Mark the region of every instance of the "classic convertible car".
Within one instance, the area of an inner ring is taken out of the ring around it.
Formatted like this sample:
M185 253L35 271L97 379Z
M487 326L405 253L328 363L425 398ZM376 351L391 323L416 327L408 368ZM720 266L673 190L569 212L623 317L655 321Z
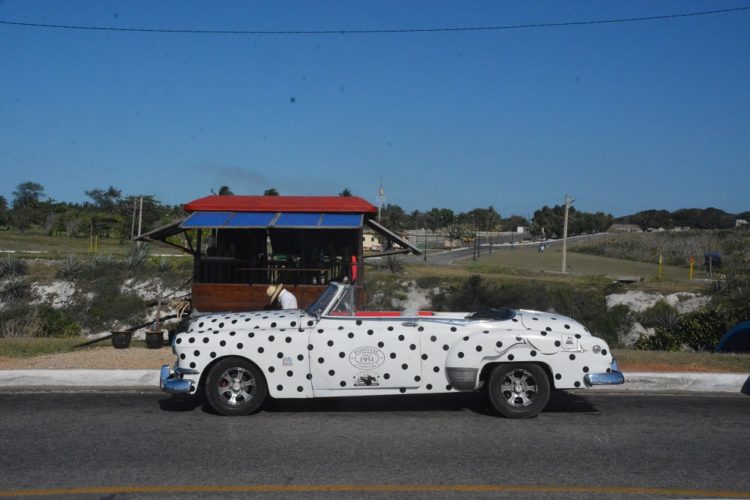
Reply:
M179 357L173 369L164 364L160 376L162 390L171 393L204 393L210 406L222 415L244 415L257 411L268 396L276 398L299 398L407 394L429 394L476 390L486 386L492 404L503 417L528 418L536 415L546 407L551 389L570 389L605 384L622 384L624 380L605 341L592 335L582 325L567 317L528 310L490 309L472 313L421 313L406 317L397 312L359 312L354 309L354 286L333 282L307 310L283 310L199 315L191 320L187 331L177 334L172 341L173 352Z

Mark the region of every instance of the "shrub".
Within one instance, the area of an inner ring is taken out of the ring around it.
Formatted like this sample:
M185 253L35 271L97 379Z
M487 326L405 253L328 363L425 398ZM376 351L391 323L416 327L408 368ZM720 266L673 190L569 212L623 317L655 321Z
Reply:
M6 256L0 260L0 279L18 277L25 275L28 269L27 263L24 260L14 256Z
M0 290L0 298L5 301L14 302L28 298L31 290L30 286L26 279L18 275L14 275L2 284Z
M677 309L667 303L663 300L659 300L654 305L639 313L637 316L639 323L646 328L662 328L668 330L672 329L677 323L679 319L679 313Z
M68 313L55 309L48 305L33 306L23 305L9 309L0 313L0 337L5 338L56 337L70 337L78 335L80 331L79 325L75 323Z
M58 276L64 279L71 280L78 276L81 271L82 266L80 261L76 255L72 254L66 258L62 261L61 266L58 272Z
M720 338L731 324L727 321L728 317L727 312L721 309L711 309L705 308L685 314L671 327L657 326L654 335L641 337L636 343L636 349L679 351L687 348L697 351L712 351L718 343Z
M147 245L141 244L136 244L126 256L124 260L124 263L127 269L132 272L136 272L142 268L148 257L148 249Z
M396 274L401 273L403 269L404 259L395 255L390 255L386 257L384 264L385 268L392 273Z

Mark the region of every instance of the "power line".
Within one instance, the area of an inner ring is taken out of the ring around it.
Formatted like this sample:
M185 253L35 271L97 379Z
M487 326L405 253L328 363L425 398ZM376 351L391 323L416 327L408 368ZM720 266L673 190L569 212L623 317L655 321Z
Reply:
M382 29L359 30L355 29L327 30L295 30L291 31L237 30L172 29L137 28L48 24L0 20L0 24L23 27L77 30L180 34L247 35L317 35L364 34L393 34L449 32L491 31L539 28L548 28L638 22L701 16L743 11L750 10L750 6L736 8L642 17L608 19L585 21L574 21L551 23L537 23L494 26L426 28Z

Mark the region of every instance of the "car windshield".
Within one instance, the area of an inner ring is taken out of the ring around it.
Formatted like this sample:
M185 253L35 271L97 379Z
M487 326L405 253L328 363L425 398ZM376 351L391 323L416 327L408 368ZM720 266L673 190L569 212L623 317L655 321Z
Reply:
M323 313L328 305L334 297L337 292L338 288L335 284L330 284L321 295L309 307L306 311L309 315L315 316L319 313Z

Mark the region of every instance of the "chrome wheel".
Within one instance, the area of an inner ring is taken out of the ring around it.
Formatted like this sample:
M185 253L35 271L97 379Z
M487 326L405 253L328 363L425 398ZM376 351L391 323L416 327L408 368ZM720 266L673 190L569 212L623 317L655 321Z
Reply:
M265 377L258 367L246 359L233 357L222 359L212 366L207 375L204 386L206 398L212 408L222 415L244 415L255 412L260 408L267 396L268 392Z
M238 405L246 402L253 398L253 394L256 387L255 379L250 372L241 367L235 367L224 371L219 377L218 384L218 392L230 405Z
M506 417L513 418L530 418L542 411L548 402L550 394L550 382L546 372L540 365L529 363L519 363L517 364L500 364L494 367L489 379L488 388L490 400L499 413Z
M506 373L506 375L500 385L500 389L502 396L510 406L517 408L525 407L531 404L533 400L538 394L538 386L533 374L524 369L516 369Z

